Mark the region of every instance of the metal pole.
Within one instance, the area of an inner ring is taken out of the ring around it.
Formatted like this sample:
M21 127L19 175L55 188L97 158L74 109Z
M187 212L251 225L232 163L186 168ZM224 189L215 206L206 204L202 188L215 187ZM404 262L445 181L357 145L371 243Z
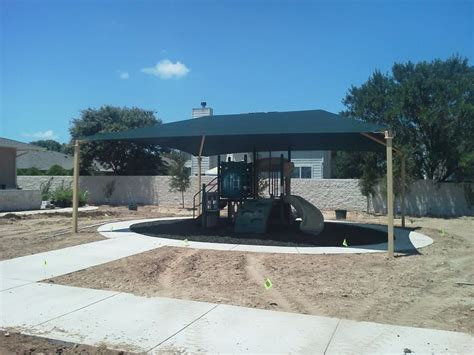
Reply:
M79 185L79 176L80 154L80 144L79 140L76 140L74 146L74 155L73 178L73 211L72 216L73 222L72 220L73 233L78 233L78 211L79 197L78 193L79 193L78 189Z
M253 187L252 185L253 191L253 197L254 199L258 198L258 190L259 186L258 181L257 160L257 153L255 148L254 146L253 152L253 156L252 160L253 166L253 172L252 170L253 176Z
M389 131L385 131L386 148L387 162L387 202L388 236L388 248L387 252L389 257L394 257L394 215L393 192L393 170L392 147L392 143L393 137L391 136Z
M405 189L406 181L406 163L405 165L406 160L404 155L402 155L401 158L401 187L401 224L404 229L405 225L406 205L405 197L406 193Z
M201 195L201 173L202 157L202 153L205 140L205 136L202 136L201 141L198 158L198 184L197 182L198 190L198 201L201 201L202 196ZM201 204L199 204L198 209L198 215L202 214L201 213Z
M286 188L285 195L289 196L290 194L291 196L291 174L287 177L286 184ZM291 156L291 147L289 147L288 150L288 161L290 164L292 159Z
M284 193L284 156L282 153L280 156L280 187L279 191L280 195L283 195Z
M271 163L271 151L269 151L269 155L268 168L268 192L270 196L271 194Z
M220 176L221 172L220 171L221 161L221 157L219 154L217 157L217 201L218 217L218 221L220 217L220 203L221 185L221 181Z

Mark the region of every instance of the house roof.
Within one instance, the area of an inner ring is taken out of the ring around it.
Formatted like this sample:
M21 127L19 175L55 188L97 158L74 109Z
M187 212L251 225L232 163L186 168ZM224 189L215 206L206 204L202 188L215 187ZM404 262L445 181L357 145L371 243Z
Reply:
M0 137L0 147L17 149L19 151L42 151L45 149L44 148L37 146L21 142L14 140L9 139Z
M63 153L52 151L29 151L24 154L17 157L17 168L21 169L25 169L34 167L40 170L47 170L54 165L58 165L68 170L73 168L73 157Z
M303 111L274 112L208 116L124 131L104 133L82 138L87 141L110 140L116 140L140 142L178 149L194 155L199 155L202 136L205 136L205 143L202 150L203 155L212 155L253 151L286 150L290 148L294 150L342 150L381 151L384 147L363 135L368 134L382 138L381 133L385 127L343 117L339 115L322 110Z

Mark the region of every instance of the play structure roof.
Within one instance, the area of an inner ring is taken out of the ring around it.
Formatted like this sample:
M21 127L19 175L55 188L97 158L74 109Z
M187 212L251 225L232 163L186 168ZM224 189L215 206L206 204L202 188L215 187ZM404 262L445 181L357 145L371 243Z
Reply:
M309 110L305 111L273 112L208 116L118 132L103 133L80 139L86 141L113 140L130 141L154 144L187 152L198 156L201 144L202 136L206 136L202 154L205 156L230 153L258 151L285 151L290 148L295 151L302 150L334 150L381 151L385 148L381 145L362 134L368 134L380 140L384 138L381 134L385 127L361 121L343 117L339 115L322 110Z

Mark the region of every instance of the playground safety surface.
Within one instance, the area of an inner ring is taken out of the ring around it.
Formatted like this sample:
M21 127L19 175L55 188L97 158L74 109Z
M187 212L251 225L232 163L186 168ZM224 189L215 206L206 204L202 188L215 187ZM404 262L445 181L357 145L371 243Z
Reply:
M226 223L226 219L222 219L217 227L207 229L201 227L197 221L188 219L173 221L161 221L147 222L133 225L129 228L134 232L151 236L164 238L202 242L235 244L302 247L327 246L340 247L346 240L345 245L356 246L384 243L388 237L385 231L374 229L369 229L360 225L331 222L326 222L323 232L316 236L301 232L298 227L299 223L289 226L278 225L270 226L268 232L264 234L239 234L234 232L232 224Z

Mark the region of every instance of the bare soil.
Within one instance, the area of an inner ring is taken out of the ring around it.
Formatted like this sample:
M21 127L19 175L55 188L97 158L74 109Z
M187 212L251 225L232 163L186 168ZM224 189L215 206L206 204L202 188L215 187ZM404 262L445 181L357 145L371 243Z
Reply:
M127 355L132 353L107 349L107 346L95 347L78 344L67 343L49 339L25 335L17 333L10 333L2 332L0 335L0 354L4 355L11 354L37 355L42 354L79 354L122 355Z
M399 255L390 261L384 254L320 255L268 254L202 250L183 248L165 247L52 279L54 283L83 287L120 291L145 296L161 296L238 305L242 306L395 324L458 331L474 334L474 260L473 256L474 238L474 217L453 219L419 218L407 218L407 227L417 228L434 239L434 244L420 250L420 255ZM349 212L348 219L364 222L385 223L384 217ZM272 281L273 287L267 291L262 284L267 277ZM327 212L325 217L333 217L333 213Z
M105 239L96 231L99 225L104 223L122 220L148 218L156 218L168 216L189 215L189 211L180 209L154 206L138 206L138 211L131 211L126 207L99 206L99 210L79 213L79 234L71 233L72 224L71 213L53 214L43 214L20 216L10 214L0 218L0 260L8 259L77 245Z

